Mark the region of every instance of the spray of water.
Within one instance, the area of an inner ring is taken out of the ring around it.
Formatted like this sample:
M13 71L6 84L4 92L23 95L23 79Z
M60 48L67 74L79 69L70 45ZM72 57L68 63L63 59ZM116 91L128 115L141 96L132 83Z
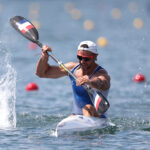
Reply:
M16 72L14 68L13 68L9 62L10 58L11 57L7 54L4 59L0 64L0 68L3 68L1 69L0 70L3 72L1 76L0 77L0 129L7 128L15 128L16 126L16 113L15 109L16 93Z

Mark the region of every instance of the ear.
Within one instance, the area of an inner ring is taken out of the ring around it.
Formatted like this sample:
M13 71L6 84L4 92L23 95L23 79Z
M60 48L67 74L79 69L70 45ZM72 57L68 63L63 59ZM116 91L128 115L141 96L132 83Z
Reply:
M94 57L95 62L97 59L97 55L98 57L97 53Z

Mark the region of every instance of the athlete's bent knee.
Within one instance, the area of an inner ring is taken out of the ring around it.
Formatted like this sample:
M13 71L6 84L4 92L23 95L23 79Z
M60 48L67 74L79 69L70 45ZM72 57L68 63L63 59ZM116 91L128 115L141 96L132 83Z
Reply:
M99 117L99 116L96 111L96 110L92 105L89 104L85 105L82 109L82 111L84 116L88 116Z

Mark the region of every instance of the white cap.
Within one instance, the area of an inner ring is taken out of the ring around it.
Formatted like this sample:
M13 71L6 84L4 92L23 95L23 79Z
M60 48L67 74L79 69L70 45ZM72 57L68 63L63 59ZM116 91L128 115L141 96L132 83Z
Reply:
M95 43L91 41L83 41L79 44L78 49L79 50L86 50L91 52L95 54L98 54L97 49L97 47ZM85 45L85 47L82 45L86 44L88 46L86 47Z

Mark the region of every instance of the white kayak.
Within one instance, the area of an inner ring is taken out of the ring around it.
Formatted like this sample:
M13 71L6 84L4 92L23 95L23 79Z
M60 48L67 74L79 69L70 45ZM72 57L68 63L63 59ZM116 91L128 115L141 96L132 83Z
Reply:
M108 126L108 120L105 118L88 117L80 115L76 115L74 116L68 117L64 119L60 122L58 124L56 128L56 136L60 136L66 134L70 134L74 132L87 131L89 130L100 129L104 128Z

